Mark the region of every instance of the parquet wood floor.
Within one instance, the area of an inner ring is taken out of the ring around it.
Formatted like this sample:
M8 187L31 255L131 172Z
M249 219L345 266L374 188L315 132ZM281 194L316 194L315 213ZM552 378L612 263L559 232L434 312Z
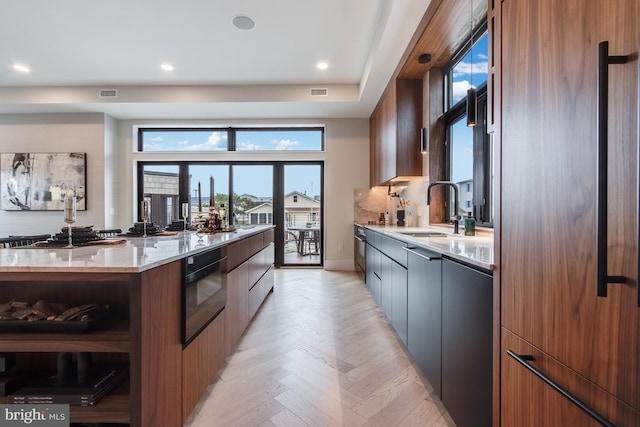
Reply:
M442 427L455 425L437 397L430 392L430 387L408 357L379 309L355 273L326 271L319 269L280 269L276 271L274 293L270 294L243 336L238 346L186 422L186 427L245 426L314 426L323 427L346 426L427 426Z

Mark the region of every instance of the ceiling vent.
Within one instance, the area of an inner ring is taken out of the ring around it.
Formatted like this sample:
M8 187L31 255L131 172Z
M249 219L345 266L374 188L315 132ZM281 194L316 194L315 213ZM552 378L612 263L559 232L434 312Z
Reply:
M100 89L99 92L99 98L116 98L117 96L117 89Z
M311 88L310 91L311 96L328 96L328 89L326 88Z

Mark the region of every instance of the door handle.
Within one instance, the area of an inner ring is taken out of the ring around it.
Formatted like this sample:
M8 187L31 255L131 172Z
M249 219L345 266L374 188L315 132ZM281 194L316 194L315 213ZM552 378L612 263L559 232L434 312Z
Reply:
M597 270L597 295L601 297L607 297L607 288L609 283L624 283L628 280L623 276L608 276L607 271L607 237L608 233L607 214L608 201L607 196L608 174L608 68L609 64L623 64L629 61L629 56L609 56L609 41L602 41L598 47L597 94L597 186L596 204L597 206L596 217Z
M403 249L410 253L422 258L428 261L441 260L442 260L442 256L438 255L434 256L429 256L423 253L415 251L414 248L407 247L403 247Z

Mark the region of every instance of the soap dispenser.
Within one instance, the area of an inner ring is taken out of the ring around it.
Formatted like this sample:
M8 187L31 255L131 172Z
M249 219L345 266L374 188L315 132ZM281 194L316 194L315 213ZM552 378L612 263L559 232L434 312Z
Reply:
M476 233L475 228L475 219L472 215L471 212L468 212L468 216L464 219L464 224L465 230L464 235L467 236L475 236Z

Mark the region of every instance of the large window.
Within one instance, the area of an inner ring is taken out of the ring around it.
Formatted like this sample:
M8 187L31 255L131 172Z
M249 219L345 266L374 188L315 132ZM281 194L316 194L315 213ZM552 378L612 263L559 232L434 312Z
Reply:
M216 128L187 128L183 129L169 128L140 128L138 136L138 151L143 152L206 152L229 151L322 151L324 147L324 127L276 128L235 128L231 127L222 129Z
M455 183L459 190L459 211L454 214L466 216L470 213L475 217L478 224L491 227L493 222L493 214L491 206L491 185L492 179L491 148L486 125L488 58L488 35L484 25L469 42L452 60L446 68L445 77L445 112L442 118L446 128L446 179ZM476 94L475 109L475 126L468 126L468 89L474 89ZM451 189L445 201L447 217L454 216L453 192Z
M138 151L153 152L196 152L229 151L229 139L227 129L140 129L139 136Z
M228 226L250 228L259 224L273 224L275 228L276 265L322 265L322 175L323 163L320 159L298 160L286 160L291 156L282 155L280 160L272 153L285 150L308 151L311 156L320 157L312 153L324 150L324 129L319 127L301 127L273 128L188 128L142 128L138 130L138 150L151 152L144 161L138 161L138 201L146 200L150 207L150 221L160 229L183 230L186 215L188 228L206 221L213 206L218 213L223 206ZM244 153L236 156L228 155L235 151ZM178 156L180 160L167 160ZM266 157L264 151L272 152ZM182 154L173 156L174 151Z
M323 129L319 128L293 129L276 129L268 128L266 129L239 129L235 131L235 143L236 151L323 151Z

